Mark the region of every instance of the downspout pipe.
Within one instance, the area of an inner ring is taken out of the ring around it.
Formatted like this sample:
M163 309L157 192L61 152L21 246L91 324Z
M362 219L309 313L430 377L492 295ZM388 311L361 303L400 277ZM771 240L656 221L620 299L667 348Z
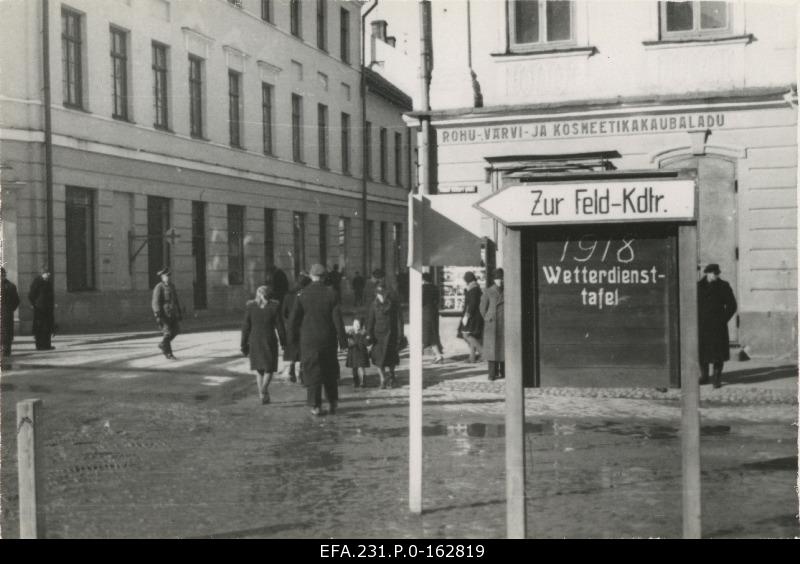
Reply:
M44 159L46 203L46 230L47 252L47 264L53 277L54 275L53 190L52 127L51 100L50 55L50 32L49 27L50 23L49 0L42 0L41 6L42 10L42 32L43 98L44 120Z
M365 24L367 16L378 6L378 0L374 0L372 4L365 12L361 14L361 56L360 79L360 87L362 118L361 130L362 134L362 193L361 204L362 226L362 267L363 276L368 277L369 275L368 252L369 246L372 242L368 240L368 220L367 216L368 210L368 199L367 158L368 154L366 129L367 125L366 78L365 67L366 69L366 46L365 42L366 38Z

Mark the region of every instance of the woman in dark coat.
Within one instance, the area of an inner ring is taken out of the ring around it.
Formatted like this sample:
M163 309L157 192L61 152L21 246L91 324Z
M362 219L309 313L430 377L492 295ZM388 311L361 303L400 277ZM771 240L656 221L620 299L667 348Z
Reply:
M469 362L473 363L477 362L477 355L483 356L481 337L483 333L483 319L480 312L480 304L482 293L476 279L475 275L471 271L467 271L463 278L467 285L465 292L465 302L461 322L459 326L459 333L467 343L469 347Z
M504 307L503 284L504 274L502 268L497 268L493 274L494 284L486 289L481 298L480 311L484 321L483 340L483 349L484 359L488 361L489 381L504 377Z
M430 273L422 273L423 282L422 291L422 342L423 349L430 347L434 349L434 363L439 363L443 362L443 351L440 338L439 329L439 288L431 282L431 278Z
M699 342L699 358L701 369L701 384L709 384L709 363L713 364L713 386L717 388L721 387L721 376L724 362L730 359L728 323L737 310L737 304L732 290L729 283L719 278L720 270L718 264L709 264L704 270L705 275L697 284L698 302Z
M395 373L395 368L399 363L399 351L402 332L399 305L396 300L389 295L384 284L379 282L375 288L375 297L369 308L367 324L367 334L372 345L371 358L379 373L381 388L393 387L397 385ZM389 370L389 380L385 379L384 370Z
M262 405L270 402L268 387L278 364L278 341L283 345L286 341L285 327L280 311L280 303L274 298L272 289L268 286L262 286L257 289L255 299L247 302L241 338L241 352L250 358L250 368L257 372L256 381Z
M302 291L312 280L303 273L301 273L296 286L294 290L286 294L282 302L281 310L284 326L289 328L289 320L295 301ZM296 364L300 362L300 355L299 344L290 338L284 345L284 361L289 363L288 373L289 379L293 383L297 381ZM302 384L302 374L300 374L300 379Z

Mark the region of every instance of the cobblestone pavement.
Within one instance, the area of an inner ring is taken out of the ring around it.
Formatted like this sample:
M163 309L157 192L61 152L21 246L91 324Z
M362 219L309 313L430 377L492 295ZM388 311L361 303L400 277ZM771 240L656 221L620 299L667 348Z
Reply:
M61 337L56 351L37 353L24 337L16 349L12 369L2 373L2 462L0 488L2 537L18 536L16 457L14 404L34 396L44 400L44 441L47 533L50 537L354 538L501 538L505 535L503 382L486 382L485 366L462 363L456 345L448 344L448 364L426 367L424 405L424 511L420 517L408 513L407 360L400 367L401 388L379 391L374 373L366 390L354 390L343 368L340 411L336 416L312 417L304 405L305 389L277 377L271 386L272 404L260 406L246 360L239 355L236 331L217 330L179 336L174 345L179 361L169 362L158 354L154 332ZM526 462L528 534L533 537L680 537L681 529L680 404L676 390L526 390ZM710 537L798 537L796 367L786 363L755 363L720 390L703 389L701 416L703 531Z

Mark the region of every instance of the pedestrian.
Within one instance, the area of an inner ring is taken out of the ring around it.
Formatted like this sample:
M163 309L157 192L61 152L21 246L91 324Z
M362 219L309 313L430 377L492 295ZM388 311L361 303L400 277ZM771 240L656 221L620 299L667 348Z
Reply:
M322 388L330 407L330 413L335 414L338 401L338 382L340 370L338 358L338 348L343 350L348 346L339 304L332 288L326 287L322 281L325 274L325 267L320 264L314 264L309 273L312 282L296 297L290 317L290 337L299 343L301 363L304 381L307 388L307 401L313 415L320 415L324 413L322 409Z
M7 277L6 271L4 267L0 267L0 271L2 278L2 286L0 290L0 332L2 332L2 357L10 357L14 335L14 314L20 303L17 287Z
M285 345L286 335L281 311L281 304L275 297L273 289L269 286L260 286L256 292L255 299L247 302L241 337L241 352L250 359L250 369L256 371L256 380L259 397L262 404L270 404L270 397L268 387L277 368L279 355L278 344Z
M397 298L391 295L383 283L379 282L375 288L375 298L369 308L367 324L367 334L372 348L370 354L371 360L378 370L381 388L395 387L397 383L395 372L395 368L399 363L399 351L401 347L402 331L402 322ZM389 372L389 378L385 378L385 371Z
M346 362L346 366L352 369L353 382L354 388L367 387L366 376L366 370L370 365L367 335L365 331L364 322L359 318L354 319L352 328L347 335L348 352Z
M52 350L56 348L51 344L51 339L55 331L54 309L55 305L53 283L50 268L44 264L41 269L41 274L35 278L31 284L28 297L33 311L33 332L35 339L36 350Z
M354 293L354 306L362 306L364 303L364 296L365 280L358 270L353 277L352 281L352 285Z
M485 359L488 363L488 378L492 381L505 376L504 371L504 297L503 293L504 273L502 268L497 268L492 275L493 285L487 288L481 297L480 310L484 323L482 350Z
M284 271L274 266L272 266L267 269L265 280L265 285L271 287L275 301L276 299L281 305L289 290L289 284L288 279Z
M699 337L699 357L701 372L700 384L709 384L709 363L713 364L713 388L721 388L721 378L724 362L730 359L728 323L737 310L737 303L729 283L719 278L721 272L718 264L707 264L704 270L704 276L697 283L698 305Z
M429 347L433 349L434 355L434 363L442 363L444 359L439 330L439 288L435 285L432 282L430 273L422 273L423 286L422 284L422 342L423 350Z
M300 361L300 356L299 341L292 338L291 334L287 333L287 340L284 345L284 361L288 363L288 376L291 383L297 382L299 376L301 384L303 383L302 371L297 370L296 366ZM289 324L290 316L297 297L311 281L305 272L301 272L298 277L297 283L294 289L286 294L281 307L281 312L284 325L288 330L291 326Z
M179 323L182 319L182 310L175 285L171 281L171 271L167 266L157 273L162 280L154 287L151 305L157 323L164 336L158 346L167 359L175 360L171 344L180 331Z
M339 264L334 264L328 276L329 281L331 286L336 294L337 300L341 300L341 283L342 275L339 269Z
M478 356L483 356L481 339L483 327L483 319L480 312L480 302L482 293L475 276L472 271L468 271L464 274L463 279L467 286L465 290L465 301L459 328L459 335L467 342L469 349L469 362L472 363L478 362Z

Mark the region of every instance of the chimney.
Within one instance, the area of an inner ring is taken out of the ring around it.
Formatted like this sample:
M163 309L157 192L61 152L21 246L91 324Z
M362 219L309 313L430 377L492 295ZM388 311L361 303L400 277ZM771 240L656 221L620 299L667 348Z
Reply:
M387 26L387 22L384 20L376 20L371 22L372 30L372 36L376 38L384 41L386 40Z
M396 45L396 37L392 36L388 36L390 37L386 37L386 43L392 47L395 47Z

